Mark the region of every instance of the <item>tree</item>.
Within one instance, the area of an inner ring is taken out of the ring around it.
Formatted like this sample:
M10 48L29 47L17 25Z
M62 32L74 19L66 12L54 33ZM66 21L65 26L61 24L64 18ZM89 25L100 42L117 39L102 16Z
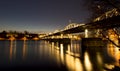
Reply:
M29 34L29 32L25 30L24 33L25 34Z
M5 38L7 38L7 31L3 30L5 31L3 31L0 33L0 37Z
M85 2L87 7L92 13L92 17L89 19L90 21L101 15L110 10L114 8L117 8L119 11L120 13L120 0L84 0L87 2Z
M7 31L3 30L5 31L0 32L3 34L7 34Z

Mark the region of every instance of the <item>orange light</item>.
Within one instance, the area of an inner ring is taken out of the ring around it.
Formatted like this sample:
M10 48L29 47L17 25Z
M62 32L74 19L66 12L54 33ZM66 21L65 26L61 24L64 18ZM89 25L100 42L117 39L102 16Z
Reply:
M38 40L40 38L36 37L34 38L32 39L34 40Z
M15 37L11 36L8 40L15 40Z
M20 40L28 40L26 39L28 38L24 37Z

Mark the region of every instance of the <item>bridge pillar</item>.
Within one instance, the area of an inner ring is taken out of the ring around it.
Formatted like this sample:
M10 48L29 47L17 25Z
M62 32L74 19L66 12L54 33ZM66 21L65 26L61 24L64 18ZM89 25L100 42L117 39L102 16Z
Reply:
M87 49L89 50L90 49L94 49L99 47L103 47L104 45L102 38L82 38L81 45L81 50L82 54L81 57L84 57L84 54ZM93 50L93 52L94 52L94 51Z

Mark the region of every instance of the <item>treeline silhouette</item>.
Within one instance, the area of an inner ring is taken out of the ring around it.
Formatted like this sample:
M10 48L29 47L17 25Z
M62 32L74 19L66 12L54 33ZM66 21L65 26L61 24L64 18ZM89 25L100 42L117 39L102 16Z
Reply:
M2 39L6 40L12 38L10 37L14 37L16 39L21 39L25 37L25 38L30 39L38 38L38 34L34 33L31 33L27 31L22 32L16 31L8 31L10 32L3 30L5 31L0 32L0 39Z

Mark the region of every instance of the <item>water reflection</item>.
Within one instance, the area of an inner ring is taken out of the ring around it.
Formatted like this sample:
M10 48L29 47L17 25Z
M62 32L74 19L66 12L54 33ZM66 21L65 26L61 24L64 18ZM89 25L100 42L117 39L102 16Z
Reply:
M80 41L78 40L71 40L71 44L68 44L68 53L74 56L79 57L80 57L80 51L81 53L80 49L81 51Z
M74 52L72 54L75 56L79 57L80 55L80 49L81 49L80 45L80 41L78 40L71 40L71 52Z
M120 53L119 55L120 51L119 52L118 48L113 48L112 46L112 49L105 46L106 47L88 47L85 52L84 55L85 56L81 56L82 53L80 41L73 40L69 43L59 43L60 47L59 46L60 50L56 50L56 43L54 42L50 43L51 45L51 47L53 51L50 52L55 52L56 51L60 54L58 55L59 54L56 55L58 62L59 60L58 61L59 57L61 59L61 63L65 65L66 67L67 65L68 70L71 71L99 71L110 70L114 70L114 67L112 66L111 65L112 69L107 68L106 65L107 64L108 64L110 68L111 63L113 65L115 65L119 66L120 64L119 65ZM116 60L118 62L115 62L115 58ZM115 52L111 52L111 50L113 51ZM52 53L54 54L56 53ZM111 56L112 55L114 56Z
M23 55L22 56L23 60L25 60L27 53L27 43L26 45L27 41L25 39L23 42L23 51L22 49L23 53L22 52Z
M79 58L76 58L68 54L65 54L65 63L67 66L69 70L70 71L83 71L82 64Z
M108 44L104 47L91 47L87 48L84 54L84 56L81 56L82 52L83 53L81 49L84 47L81 47L81 41L79 40L72 40L68 43L69 42L65 43L55 42L44 41L40 40L42 41L35 40L37 41L29 40L24 40L26 41L18 40L11 40L7 41L0 41L0 62L1 67L4 63L4 65L13 66L13 67L18 65L25 66L36 66L42 68L53 67L53 69L56 68L60 69L65 68L69 69L67 70L70 71L104 71L107 67L107 70L114 70L115 66L120 66L120 61L119 63L120 57L120 52L118 48L111 44L110 43ZM6 61L10 61L10 65L8 62Z
M77 49L80 49L80 45L79 47L78 44L77 45L75 41L74 43L76 44L72 44L72 45L69 43L62 43L56 42L52 42L48 44L52 45L51 46L52 51L50 51L54 53L52 54L55 55L54 58L55 56L59 65L59 67L61 63L65 65L66 67L67 65L68 70L71 71L84 71L82 65L82 64L79 58L77 57L80 55L76 55L80 53L77 51L81 51ZM72 47L76 46L75 47L75 48ZM59 49L61 50L58 50Z
M87 52L85 52L85 56L84 57L85 59L84 64L85 62L85 67L87 71L92 71L92 64L90 60L89 56Z
M64 53L63 44L60 44L60 51L61 61L64 65L65 64L64 61Z
M16 58L16 41L14 40L10 40L10 52L9 50L10 54L9 52L10 56L9 54L10 58L10 62L13 58Z
M107 45L108 49L107 48L109 55L113 57L114 59L115 57L116 62L114 63L115 65L120 67L120 51L119 50L120 48L117 47L111 43L110 43Z
M58 47L58 42L56 43L57 42L53 42L49 43L51 47L52 56L53 54L55 59L56 58L58 65L61 66L61 63L65 65L66 67L67 65L68 70L71 71L84 71L82 65L82 64L79 58L77 57L75 57L75 53L71 52L70 48L72 48L70 46L72 45L68 44L59 43L60 47ZM56 47L61 49L60 50L56 49ZM74 50L73 47L72 49ZM56 46L56 44L57 44L57 45ZM71 55L71 53L72 53L72 54ZM73 55L74 55L74 56L73 57Z
M11 41L10 44L10 60L12 60L13 48L13 41Z

